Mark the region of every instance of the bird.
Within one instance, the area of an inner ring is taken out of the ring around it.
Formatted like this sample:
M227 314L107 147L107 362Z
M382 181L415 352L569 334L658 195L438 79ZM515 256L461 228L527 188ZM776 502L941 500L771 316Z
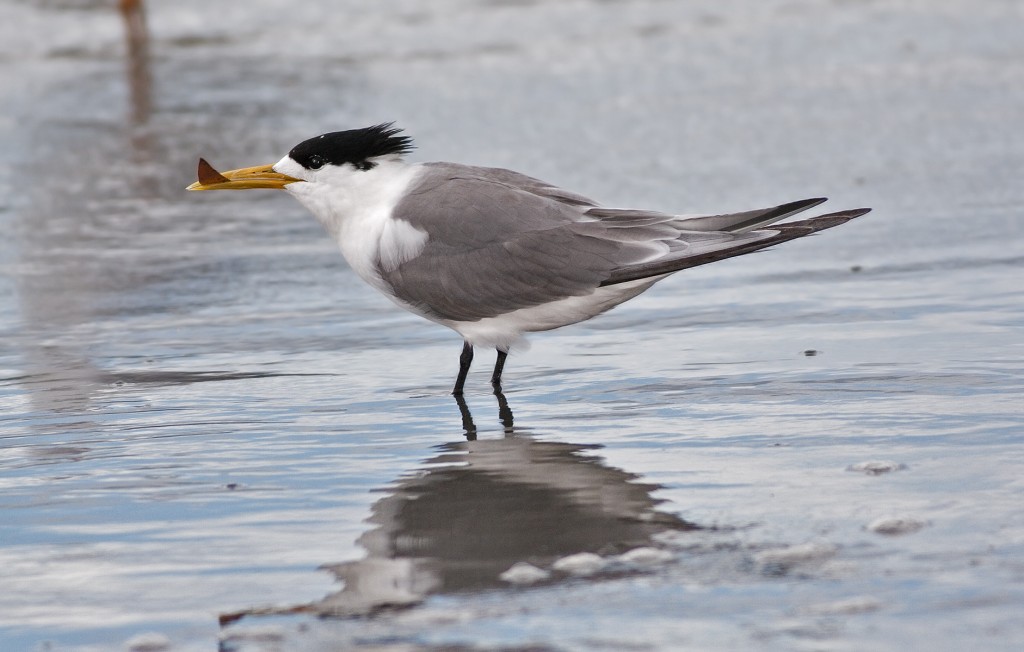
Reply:
M679 215L652 210L605 207L586 196L508 169L443 162L410 163L405 158L414 148L412 139L392 122L327 133L302 141L276 163L219 172L201 157L196 181L187 190L284 189L309 210L333 238L353 272L404 309L456 331L463 339L459 370L452 394L461 398L476 347L494 348L497 353L490 384L499 393L508 350L528 333L550 330L590 319L644 292L657 282L681 270L745 254L841 225L872 210L862 207L789 222L779 221L821 204L826 198L804 199L762 209L727 214Z

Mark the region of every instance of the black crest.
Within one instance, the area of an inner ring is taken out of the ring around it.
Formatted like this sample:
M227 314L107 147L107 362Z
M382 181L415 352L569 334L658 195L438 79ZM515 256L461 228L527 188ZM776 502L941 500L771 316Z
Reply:
M306 169L318 169L326 164L340 165L349 163L360 169L366 170L373 167L370 158L391 154L405 154L413 149L411 138L400 134L402 129L392 127L393 123L385 123L365 128L328 133L307 140L294 147L288 155Z

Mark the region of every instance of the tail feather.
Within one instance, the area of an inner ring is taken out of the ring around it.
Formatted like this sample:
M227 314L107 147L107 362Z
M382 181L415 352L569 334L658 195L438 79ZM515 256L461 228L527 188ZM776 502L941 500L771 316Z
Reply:
M622 268L613 272L611 276L599 285L606 286L663 275L756 251L840 225L869 212L871 208L859 208L832 213L797 221L774 225L767 233L775 232L774 235L753 241L745 240L735 246L688 256L658 260ZM814 202L813 206L825 200L804 200ZM780 207L792 206L803 202L795 202ZM811 206L807 206L788 213L797 212Z

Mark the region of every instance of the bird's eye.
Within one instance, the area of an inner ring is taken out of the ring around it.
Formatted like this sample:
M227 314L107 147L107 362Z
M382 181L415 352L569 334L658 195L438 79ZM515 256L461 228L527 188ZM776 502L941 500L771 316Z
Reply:
M307 167L312 170L317 170L323 167L325 163L324 159L318 155L314 155L310 157Z

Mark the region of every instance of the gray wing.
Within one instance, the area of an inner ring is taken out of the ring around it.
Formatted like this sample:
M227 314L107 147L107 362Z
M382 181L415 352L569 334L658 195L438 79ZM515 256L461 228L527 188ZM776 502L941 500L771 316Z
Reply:
M405 220L429 235L420 254L390 270L378 269L383 279L389 283L398 298L435 317L457 321L472 321L563 298L589 294L620 267L650 259L658 251L641 239L631 243L603 236L599 231L589 232L583 219L584 211L594 206L590 200L512 171L441 164L429 166L421 178L394 210L394 218Z
M732 233L742 233L769 225L825 202L828 198L814 198L792 202L769 208L728 214L699 216L677 216L651 211L639 211L627 209L617 209L597 208L589 210L586 214L601 218L609 223L621 221L628 223L663 221L671 221L681 230L704 231L722 231Z
M668 274L684 268L763 248L775 242L780 231L757 229L820 203L823 199L806 200L768 209L726 215L685 217L650 211L599 208L592 200L509 170L432 163L393 213L429 235L420 254L392 269L378 270L398 298L435 317L455 321L473 321L572 296L590 295L597 287Z

